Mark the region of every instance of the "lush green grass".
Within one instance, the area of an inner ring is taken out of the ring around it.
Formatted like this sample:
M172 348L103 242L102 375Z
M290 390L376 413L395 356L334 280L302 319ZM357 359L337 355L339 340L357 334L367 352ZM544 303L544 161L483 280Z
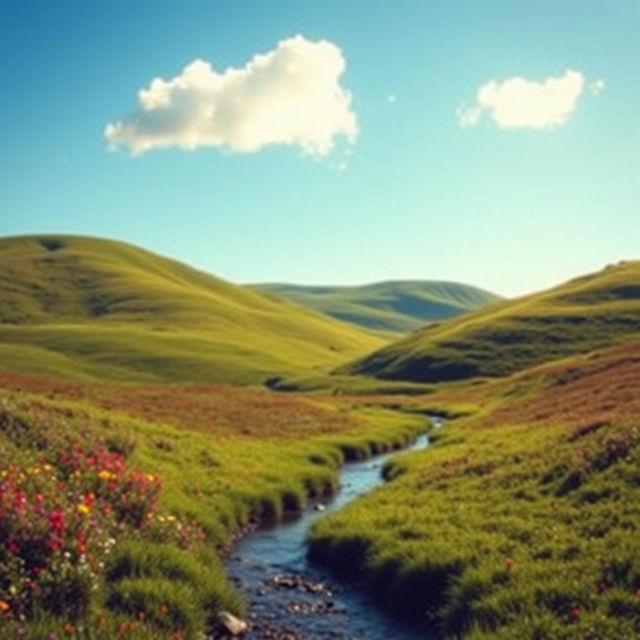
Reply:
M271 389L284 392L299 392L321 394L356 396L371 395L414 395L430 393L433 389L433 385L398 381L383 381L369 377L362 376L334 375L317 375L313 376L300 376L274 377L267 380L266 385Z
M429 323L460 315L498 301L498 296L472 286L453 282L415 280L411 281L391 281L359 286L309 286L286 284L262 284L252 285L254 290L279 296L347 322L369 329L399 334L415 330Z
M113 529L114 542L111 551L87 551L94 581L80 581L82 565L66 563L62 548L54 557L66 573L59 576L59 607L50 597L45 608L37 598L25 621L0 615L0 635L9 637L24 628L23 637L40 640L55 631L61 637L86 637L78 629L88 629L91 637L174 638L177 631L190 640L201 637L222 609L242 614L243 604L227 582L216 552L226 547L234 534L251 522L280 517L285 510L298 510L310 496L326 494L335 488L338 468L343 460L363 457L407 442L424 428L424 420L341 401L299 399L256 391L212 387L90 385L33 380L21 376L4 378L0 398L0 472L13 467L12 475L25 483L26 505L38 511L38 486L28 480L45 461L52 465L76 443L83 447L103 446L126 455L127 464L143 470L146 478L164 482L160 500L138 529L123 525ZM0 600L5 598L13 612L10 572L0 560ZM69 477L87 478L86 496L100 476L101 464L94 461L89 472ZM76 512L77 496L66 506L69 523ZM113 406L111 412L97 406Z
M0 366L5 370L32 372L73 379L153 381L185 381L258 383L270 375L310 373L325 369L383 344L383 338L293 304L274 299L124 243L99 239L54 235L0 239Z
M474 416L450 422L434 435L433 447L392 460L384 470L391 483L317 523L311 535L311 556L369 585L372 595L388 607L438 627L444 639L559 640L637 638L640 629L640 343L629 343L608 351L597 352L533 369L500 381L447 390L426 399L439 408L476 407Z
M607 346L640 331L640 262L628 262L609 267L601 272L580 278L545 292L498 304L465 316L429 327L338 370L342 373L354 373L388 379L429 382L466 379L476 376L503 376L539 363Z

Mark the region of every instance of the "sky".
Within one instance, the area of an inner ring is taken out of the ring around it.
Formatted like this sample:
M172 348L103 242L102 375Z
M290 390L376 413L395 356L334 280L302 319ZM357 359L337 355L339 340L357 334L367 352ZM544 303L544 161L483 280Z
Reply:
M640 3L635 0L537 0L348 0L4 0L0 5L0 235L67 233L120 239L180 260L235 282L289 282L311 284L358 284L391 279L440 279L470 283L509 297L540 290L624 259L640 259Z

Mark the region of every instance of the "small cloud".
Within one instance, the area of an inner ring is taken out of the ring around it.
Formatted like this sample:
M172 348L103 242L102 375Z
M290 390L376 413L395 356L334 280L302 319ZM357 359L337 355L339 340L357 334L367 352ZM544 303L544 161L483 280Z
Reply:
M358 132L357 118L351 106L351 94L339 83L347 65L341 51L335 44L324 40L312 41L298 35L282 41L272 51L257 55L242 68L229 68L218 73L210 62L197 59L188 64L179 75L169 80L155 78L138 95L139 108L132 114L105 127L104 134L110 148L127 145L133 154L169 147L194 150L205 147L217 147L239 152L256 152L269 145L294 145L308 155L325 156L333 150L336 138L342 137L352 144Z
M387 102L391 104L396 103L397 101L397 96L394 94L389 94L387 97Z
M606 86L604 79L599 79L592 81L589 85L589 89L592 95L597 97L603 92Z
M457 116L459 124L464 128L475 126L479 121L482 115L483 111L482 107L475 105L471 105L463 104L457 111Z
M479 88L475 102L470 105L463 105L457 112L458 123L463 127L471 127L477 125L484 116L488 115L498 127L509 129L523 128L540 129L550 129L565 124L574 112L585 85L585 77L581 72L567 69L561 77L550 77L538 82L519 77L508 78L502 82L490 81ZM595 81L596 91L604 88L604 81Z

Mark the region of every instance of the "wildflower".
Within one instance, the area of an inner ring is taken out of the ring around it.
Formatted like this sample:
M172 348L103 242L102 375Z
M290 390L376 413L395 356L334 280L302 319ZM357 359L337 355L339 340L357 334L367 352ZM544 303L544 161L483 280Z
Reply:
M572 608L571 615L571 617L575 620L579 619L581 617L582 613L580 606L576 605Z
M98 477L102 480L108 480L116 476L110 472L110 471L106 469L102 469L98 474Z
M4 613L10 609L10 604L3 600L0 600L0 612L3 613Z
M61 533L64 528L64 513L59 509L53 509L49 515L49 525L52 530L57 533Z
M75 630L74 625L68 622L64 625L64 627L63 628L66 634L67 633L69 635L73 634Z
M146 617L146 615L144 611L138 611L137 614L137 618L142 621L144 621Z
M159 609L161 614L164 615L165 615L169 612L169 608L167 605L163 604L164 605L161 605Z
M507 557L505 560L505 565L507 570L512 570L514 566L514 559L511 557Z
M76 506L76 510L80 513L85 515L89 513L90 511L90 507L84 503L80 503Z
M53 551L60 550L63 546L62 541L59 540L59 539L53 538L48 542L48 547Z

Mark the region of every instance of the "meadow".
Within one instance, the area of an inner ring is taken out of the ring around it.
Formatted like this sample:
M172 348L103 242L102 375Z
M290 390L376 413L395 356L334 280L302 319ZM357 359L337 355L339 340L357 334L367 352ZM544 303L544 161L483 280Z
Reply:
M385 472L391 483L317 523L311 535L310 555L350 579L360 578L380 604L438 629L442 637L469 640L493 639L588 640L632 639L640 636L640 508L637 498L640 481L640 342L632 343L542 366L504 379L453 387L428 396L405 398L406 407L463 415L433 434L433 445L425 452L413 453L387 465ZM370 402L385 403L390 399L378 397Z
M0 239L0 434L0 636L42 640L110 638L198 640L215 629L218 612L244 613L244 603L226 579L221 561L236 536L334 491L341 463L400 447L425 429L427 412L450 417L444 429L433 429L430 449L390 460L384 469L387 485L317 523L310 536L310 556L365 586L382 606L433 628L446 640L625 640L640 637L640 508L636 497L640 483L640 315L639 262L625 262L546 291L430 325L389 345L383 336L214 277L124 243L71 236L32 236ZM389 290L375 287L350 310L367 303L379 321L388 312ZM415 282L398 294L414 313ZM336 291L332 301L343 311L350 305ZM455 298L456 289L435 292Z
M6 638L198 638L215 627L218 611L243 614L243 601L226 580L220 558L236 535L257 523L281 517L283 512L299 510L310 497L329 494L335 487L338 468L346 458L358 458L406 443L424 428L424 420L376 408L365 408L346 402L292 398L233 387L160 385L149 386L69 383L5 374L0 385L0 426L3 436L0 452L0 634Z

